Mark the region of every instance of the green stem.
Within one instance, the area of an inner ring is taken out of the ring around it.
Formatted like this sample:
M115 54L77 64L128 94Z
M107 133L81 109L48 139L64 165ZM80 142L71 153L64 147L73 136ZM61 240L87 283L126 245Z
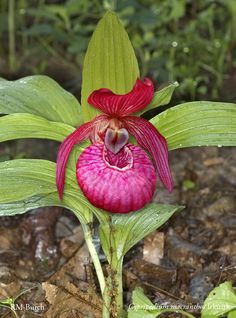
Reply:
M106 282L106 287L103 296L103 313L102 318L110 318L117 317L122 318L124 313L123 310L123 292L122 275L122 271L123 259L117 260L115 257L111 262L109 267L108 268L108 276Z
M102 295L104 294L105 286L105 280L103 272L99 258L97 252L93 243L92 232L88 224L83 224L81 223L84 233L85 240L91 257L95 268L99 283Z
M9 65L10 71L14 71L15 69L16 64L15 49L15 0L9 0L8 5L8 27L9 45Z
M123 317L123 291L122 272L123 262L123 258L116 260L116 258L114 258L111 263L112 277L112 281L111 290L115 291L114 296L114 302L113 307L114 305L114 310L116 313L118 318L119 317Z
M103 305L102 318L110 318L111 300L112 300L111 291L111 285L112 287L111 281L111 277L108 277L106 281L106 285L105 290L103 296Z

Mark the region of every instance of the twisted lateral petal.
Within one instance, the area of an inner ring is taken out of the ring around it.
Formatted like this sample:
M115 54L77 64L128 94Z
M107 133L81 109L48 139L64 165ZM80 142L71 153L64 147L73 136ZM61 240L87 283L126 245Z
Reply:
M99 109L103 112L111 116L125 116L143 109L149 104L153 97L154 91L153 83L149 78L145 78L143 83L140 79L137 79L135 84L132 90L128 93L123 95L115 94L111 90L104 88L92 92L88 99L88 103Z
M169 166L168 157L168 147L165 139L157 130L153 125L143 118L131 116L127 116L122 119L124 126L128 131L131 134L135 137L137 141L140 146L148 151L152 157L156 167L157 172L162 182L171 193L173 186L173 181L171 173Z
M104 144L93 144L85 149L77 161L77 180L80 187L87 199L95 206L104 209L113 213L126 213L140 209L152 199L155 190L156 182L156 175L154 167L151 161L143 150L139 147L130 144L125 146L117 155L107 150Z
M60 146L59 149L57 157L56 172L56 183L60 199L62 199L64 189L65 177L65 173L67 162L69 158L70 153L74 145L79 143L90 137L91 134L96 127L96 125L100 123L102 121L106 120L106 116L100 115L102 116L98 116L93 120L89 122L82 125L78 128L66 138Z

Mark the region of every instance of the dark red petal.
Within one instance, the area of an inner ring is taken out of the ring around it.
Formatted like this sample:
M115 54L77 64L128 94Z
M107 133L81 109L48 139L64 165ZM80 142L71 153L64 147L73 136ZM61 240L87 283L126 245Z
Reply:
M131 116L127 116L121 120L123 121L125 127L128 131L131 134L135 137L137 141L140 146L148 151L154 160L157 172L162 182L171 193L173 186L173 181L169 165L168 158L168 147L165 139L157 130L153 125L143 118Z
M56 172L56 183L60 199L62 198L63 194L65 179L65 173L67 162L69 158L70 153L74 145L79 143L90 137L91 133L95 129L97 124L98 124L106 118L105 116L101 115L102 116L98 116L93 120L89 122L82 125L78 128L66 138L60 146L59 149L57 157Z
M154 88L153 84L151 80L147 78L145 78L143 83L139 78L136 82L132 90L128 93L123 95L115 94L111 90L104 88L92 92L88 99L88 103L99 109L103 112L111 116L125 116L143 109L149 104L153 97L154 92Z

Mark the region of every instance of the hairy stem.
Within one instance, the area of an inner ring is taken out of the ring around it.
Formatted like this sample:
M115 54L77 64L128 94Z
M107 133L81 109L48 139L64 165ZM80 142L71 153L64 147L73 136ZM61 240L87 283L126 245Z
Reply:
M108 267L108 276L106 282L106 286L103 298L104 303L103 304L103 314L102 318L122 318L123 316L123 295L122 272L122 260L120 261L115 261L110 265Z
M81 223L84 233L85 240L91 257L94 265L99 283L102 295L104 294L105 288L105 280L104 275L99 258L95 247L93 243L92 233L91 229L88 224L83 224Z
M109 318L111 317L110 313L112 297L111 292L111 285L112 287L111 281L111 277L108 277L106 281L106 285L105 290L103 296L103 307L102 318Z
M119 317L119 318L123 317L123 287L122 276L123 258L118 260L115 258L113 258L111 264L111 272L110 274L111 276L110 293L113 297L111 307L114 314L114 315L110 317Z

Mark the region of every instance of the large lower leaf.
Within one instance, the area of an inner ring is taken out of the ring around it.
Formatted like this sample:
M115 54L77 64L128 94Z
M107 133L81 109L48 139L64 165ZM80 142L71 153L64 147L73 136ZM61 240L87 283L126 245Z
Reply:
M119 94L124 94L131 90L136 80L139 76L139 71L136 57L128 36L124 28L115 13L111 12L107 12L98 24L89 44L84 63L82 89L82 107L84 119L86 121L91 119L96 116L99 112L87 104L87 99L91 92L100 88L108 88Z
M152 119L150 120L164 136L167 140L168 144L170 150L187 147L196 146L236 146L236 104L201 101L199 102L194 102L186 103L176 106L165 111Z
M17 201L8 203L0 203L0 216L10 216L27 212L27 211L41 207L52 206L57 206L66 208L70 210L75 213L80 220L84 223L88 223L92 221L92 216L90 208L84 204L81 203L75 191L69 192L71 193L66 193L63 201L59 200L57 192L52 192L45 194L41 194L37 195Z
M97 209L89 203L80 190L75 179L75 175L72 171L68 170L67 175L65 191L62 202L59 200L55 183L55 163L44 160L39 160L20 159L0 163L0 215L10 215L25 212L33 208L45 206L62 206L74 211L83 222L90 222L92 218L91 211L96 212Z
M17 139L26 138L37 138L48 139L62 142L61 141L74 131L74 127L68 125L63 123L55 122L50 121L41 117L35 115L29 114L19 113L21 114L13 114L0 117L0 142Z
M82 122L81 107L77 100L73 95L66 91L52 79L46 76L38 75L23 78L16 81L0 81L0 113L4 114L21 113L28 113L40 116L52 121L65 123L72 126L79 126Z
M111 261L111 255L110 251L112 250L116 255L117 260L121 259L128 251L133 246L147 235L165 223L175 212L179 211L183 208L181 207L171 205L151 204L139 211L128 214L118 215L116 214L110 215L110 221L107 223L101 225L100 232L101 243L105 254L107 257L108 261Z
M66 124L57 122L53 122L36 115L21 113L23 114L13 114L0 117L0 142L12 140L16 139L29 138L49 139L61 142L71 133L73 132L75 128ZM75 173L76 163L81 153L84 149L89 143L87 140L78 145L75 145L70 155L67 167Z

